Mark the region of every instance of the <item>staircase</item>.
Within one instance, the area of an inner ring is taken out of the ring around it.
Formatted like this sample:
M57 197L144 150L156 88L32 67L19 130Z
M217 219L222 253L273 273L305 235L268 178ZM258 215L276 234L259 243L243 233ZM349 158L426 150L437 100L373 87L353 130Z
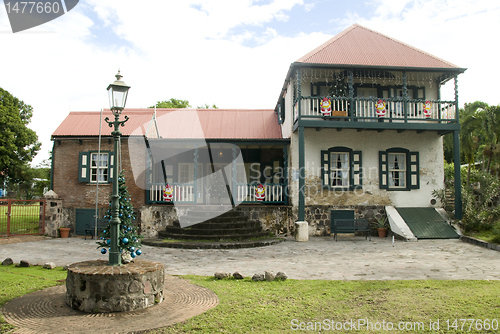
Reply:
M209 206L198 206L189 212L189 217L193 222L198 221L204 221L202 222L185 228L181 228L178 222L174 222L174 226L167 226L165 231L159 231L159 239L167 239L195 240L204 241L221 241L236 240L241 241L256 238L268 237L270 233L262 231L262 227L259 222L252 222L241 212L234 209L214 218L209 218L214 216L214 210L221 210L220 206L213 207Z
M450 189L446 189L445 192L445 199L452 211L455 207L455 197L454 190Z

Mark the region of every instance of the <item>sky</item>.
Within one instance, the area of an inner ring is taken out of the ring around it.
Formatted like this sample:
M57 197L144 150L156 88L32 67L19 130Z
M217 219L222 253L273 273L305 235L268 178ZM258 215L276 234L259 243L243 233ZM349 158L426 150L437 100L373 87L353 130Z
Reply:
M50 136L70 111L98 111L102 108L109 108L106 89L119 69L126 84L131 86L126 107L145 108L153 105L158 101L173 98L188 100L193 107L214 103L220 108L251 108L274 109L290 64L351 25L356 23L401 41L467 69L458 79L459 105L478 100L497 106L500 100L492 72L498 62L500 45L497 36L500 31L500 2L489 0L278 0L80 0L77 6L59 18L22 32L12 33L5 7L0 7L0 87L33 107L34 111L30 127L37 132L42 148L32 164L37 164L48 158L52 145Z

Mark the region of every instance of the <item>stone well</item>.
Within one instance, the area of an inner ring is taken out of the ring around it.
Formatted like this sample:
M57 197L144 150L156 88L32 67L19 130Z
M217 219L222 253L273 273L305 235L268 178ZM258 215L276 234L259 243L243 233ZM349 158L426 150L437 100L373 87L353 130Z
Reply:
M72 263L68 268L66 283L66 303L73 309L91 313L130 311L147 308L163 301L164 277L164 265L159 263L145 260L139 260L119 266L109 266L108 261L100 260Z

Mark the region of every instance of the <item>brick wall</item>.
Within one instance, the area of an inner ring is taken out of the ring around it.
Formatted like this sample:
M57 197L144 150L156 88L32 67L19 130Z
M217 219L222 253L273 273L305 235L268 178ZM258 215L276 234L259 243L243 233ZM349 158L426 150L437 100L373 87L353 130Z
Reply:
M63 201L63 205L65 209L85 208L95 208L96 194L96 184L83 183L78 181L79 152L98 151L98 138L90 138L80 140L74 139L57 139L54 149L54 162L53 189ZM122 138L122 167L125 171L125 175L127 187L132 199L132 203L135 209L138 209L145 204L145 190L137 187L132 173L131 162L129 156L128 144L126 138ZM106 212L109 207L109 197L112 191L112 183L107 184L99 184L99 204L101 216ZM113 151L113 141L111 137L102 138L101 145L101 151ZM144 164L145 162L134 159L133 164ZM139 181L143 181L144 175L141 175Z

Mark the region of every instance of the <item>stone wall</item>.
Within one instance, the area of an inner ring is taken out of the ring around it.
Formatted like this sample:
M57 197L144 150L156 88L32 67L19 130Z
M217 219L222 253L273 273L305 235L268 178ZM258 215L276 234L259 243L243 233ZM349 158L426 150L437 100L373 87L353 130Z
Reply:
M148 308L163 301L164 279L164 264L145 260L139 260L119 266L109 266L108 261L94 260L74 263L69 266L66 282L66 303L73 309L91 313L129 311Z
M357 205L340 206L324 205L306 205L305 212L305 219L309 224L309 235L314 236L328 236L331 232L330 228L331 224L331 210L349 210L354 211L354 219L367 219L368 223L375 221L374 216L381 214L385 214L385 210L383 205L369 205L365 206Z
M291 206L257 205L240 205L235 210L243 212L248 217L250 221L257 221L261 223L264 231L268 231L276 235L290 236L293 234L295 217L292 214ZM164 230L166 226L173 226L174 222L178 220L178 215L173 205L150 205L142 207L140 211L141 221L141 233L147 238L153 238L158 236L158 231ZM177 206L180 214L186 214L189 209L185 209L181 206Z
M69 223L64 219L63 206L63 202L55 192L49 190L44 196L46 200L45 217L45 227L43 233L46 235L54 238L58 236L58 229L61 227L71 227Z

